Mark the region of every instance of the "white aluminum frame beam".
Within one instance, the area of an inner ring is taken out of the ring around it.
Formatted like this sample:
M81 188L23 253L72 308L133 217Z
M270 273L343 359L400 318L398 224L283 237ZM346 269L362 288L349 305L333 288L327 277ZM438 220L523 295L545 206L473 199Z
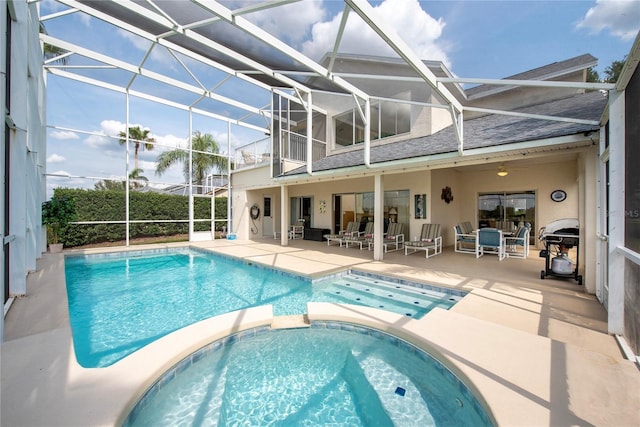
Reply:
M346 26L348 19L349 11L351 10L349 6L345 4L340 24L334 45L333 51L332 51L328 68L328 72L332 73L338 51Z
M133 96L176 108L181 110L188 111L191 107L186 105L145 93L133 90L127 90L126 88L98 80L57 69L50 69L47 71L51 74L110 90L124 94L128 93ZM192 108L194 112L208 117L235 124L243 127L261 132L270 132L269 129L258 126L208 111L196 108Z
M424 63L408 46L375 12L370 4L365 0L344 0L361 18L365 22L411 67L448 103L453 105L457 111L462 111L463 108L459 101L450 93L448 89L438 82L435 76Z
M316 72L319 76L332 81L343 89L364 99L368 99L368 94L338 76L334 75L327 69L296 50L249 21L230 10L214 0L192 0L192 2L197 4L208 11L220 17L230 24L248 33L282 53L302 64L311 70ZM312 89L307 88L303 91L308 92ZM276 73L273 69L271 73Z
M615 84L611 83L583 82L561 81L535 80L501 79L467 78L454 78L436 77L436 81L443 83L468 83L507 86L548 87L553 88L572 88L598 90L610 90L615 88Z
M71 8L104 21L147 40L179 53L233 76L266 90L271 90L271 87L251 77L243 72L239 72L199 54L193 52L183 47L140 29L134 26L95 9L89 6L74 0L56 0L58 3L63 4ZM209 41L208 47L214 47L212 41ZM172 31L168 34L172 34L176 31ZM192 32L189 34L197 34Z
M421 77L428 83L445 102L452 106L452 113L455 122L456 111L461 113L463 110L463 106L443 84L437 82L436 77L423 62L409 47L375 12L370 4L365 0L345 0L345 3L349 5L361 18L366 23ZM463 146L463 136L461 132L462 126L455 128L457 138L459 142L459 146ZM369 146L367 143L367 135L365 135L365 164L369 165L368 161L369 151Z
M181 34L190 39L199 43L208 48L213 49L237 60L252 68L272 77L291 87L298 87L306 92L310 90L303 85L285 76L279 74L260 63L255 61L200 34L192 30L180 26L176 26L163 16L128 0L119 0L118 5L146 19L151 20L155 23L165 27L168 31L159 37L147 33L149 37L144 37L156 43L162 44L161 41L166 41L165 37L172 34ZM105 21L117 26L120 26L121 21L115 19L109 15L102 14L90 7L84 7L84 12L97 17L96 14L102 15ZM141 36L144 32L134 26L124 23L128 31ZM73 0L57 0L66 4L77 3ZM242 74L226 67L229 74ZM166 42L170 45L174 45L172 42ZM244 18L240 18L245 22Z
M574 123L599 126L601 122L598 120L588 120L555 116L526 113L514 111L509 111L475 107L465 107L465 111L470 111L501 115L511 116L544 120Z
M140 75L182 90L193 93L197 95L221 102L257 115L262 114L262 111L258 108L212 92L202 87L195 86L150 70L101 54L65 41L44 34L40 34L40 39L46 43L58 47L74 54L80 55L88 58L131 73L135 76ZM194 79L198 84L202 85L191 73L187 71ZM69 68L64 66L56 66L54 68L64 69ZM45 67L50 69L54 67ZM90 67L81 67L84 68L92 68Z

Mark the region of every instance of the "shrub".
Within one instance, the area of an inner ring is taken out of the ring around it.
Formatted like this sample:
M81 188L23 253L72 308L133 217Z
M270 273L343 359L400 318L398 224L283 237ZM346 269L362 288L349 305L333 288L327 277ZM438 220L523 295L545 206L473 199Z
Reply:
M122 221L118 224L68 224L60 229L61 241L68 247L107 242L121 241L126 239L126 227L124 223L126 212L126 192L122 190L91 190L58 188L54 194L71 198L75 201L78 222L89 221ZM130 220L144 220L149 222L130 224L130 238L169 236L188 233L188 197L184 196L147 192L130 192ZM211 218L211 199L201 198L194 198L194 218L199 219ZM227 197L215 198L215 218L220 219L227 218ZM210 222L194 222L194 231L207 231L211 229ZM165 220L185 220L185 222L152 222ZM216 228L221 228L224 223L217 223Z

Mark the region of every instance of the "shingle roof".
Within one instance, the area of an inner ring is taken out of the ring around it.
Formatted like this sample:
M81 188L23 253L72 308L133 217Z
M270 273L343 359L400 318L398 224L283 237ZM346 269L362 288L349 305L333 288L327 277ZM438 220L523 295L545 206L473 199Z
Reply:
M513 143L572 135L598 130L599 126L493 114L464 121L464 148L469 149L497 146ZM453 152L457 151L457 142L452 125L434 134L388 144L372 145L370 153L371 163L377 163ZM526 113L599 121L608 99L600 91L596 91L513 110ZM314 172L364 165L362 149L328 156L313 163L312 168ZM303 173L307 170L303 167L289 172L285 175L294 175Z
M579 56L565 60L556 62L540 67L510 76L505 78L511 80L546 80L573 72L591 67L597 64L597 59L589 54L584 54ZM511 86L499 86L487 84L483 84L465 90L468 99L472 99L482 97L485 92L490 92L497 88L509 89Z

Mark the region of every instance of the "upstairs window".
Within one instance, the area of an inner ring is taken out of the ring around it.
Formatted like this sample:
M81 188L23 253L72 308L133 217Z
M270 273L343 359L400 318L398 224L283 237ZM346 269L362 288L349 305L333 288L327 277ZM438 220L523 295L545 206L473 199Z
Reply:
M371 104L371 124L370 137L371 141L381 140L381 139L409 132L411 127L411 109L410 105L397 102L385 101L376 101ZM341 147L350 146L364 142L364 124L356 108L353 108L339 115L335 116L335 147Z

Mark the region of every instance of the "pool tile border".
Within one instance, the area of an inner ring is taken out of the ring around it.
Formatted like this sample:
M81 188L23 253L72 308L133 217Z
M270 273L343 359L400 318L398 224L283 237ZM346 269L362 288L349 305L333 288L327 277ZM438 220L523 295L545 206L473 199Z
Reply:
M444 378L460 392L468 402L472 402L474 411L483 421L487 425L493 425L485 410L469 388L451 371L443 364L427 352L396 336L377 329L347 322L313 320L310 325L310 329L322 329L346 331L370 336L386 341L406 352L415 355L424 361L434 364L435 368L442 374ZM282 331L282 329L273 329L269 326L260 326L229 335L214 341L197 350L177 363L163 374L144 392L128 415L121 427L131 427L141 412L164 386L168 384L179 374L208 355L244 339L255 337L262 334Z
M169 247L162 247L164 248L141 249L123 251L123 250L112 252L81 253L64 253L65 258L84 258L89 257L99 259L105 258L105 259L122 257L123 256L134 256L157 255L161 255L171 253L186 253L193 248L187 247L177 247L173 248Z

